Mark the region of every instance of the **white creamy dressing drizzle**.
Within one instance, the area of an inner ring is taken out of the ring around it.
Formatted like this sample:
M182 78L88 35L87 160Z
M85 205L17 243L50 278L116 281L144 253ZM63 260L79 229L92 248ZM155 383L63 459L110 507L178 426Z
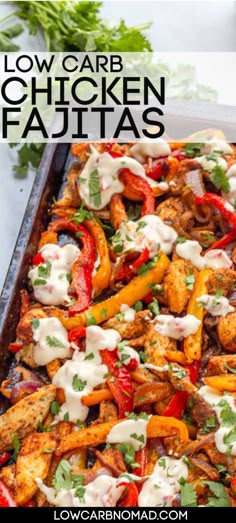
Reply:
M113 194L120 193L123 191L124 187L123 183L119 181L118 175L120 170L126 168L130 169L136 175L146 178L143 166L133 158L125 156L114 158L108 153L99 154L96 149L92 147L92 152L81 173L79 180L80 180L79 191L81 197L89 208L94 209L103 209L110 201ZM101 201L101 205L95 205L93 199L91 199L89 186L90 174L96 170L98 176Z
M34 290L34 297L41 303L47 305L60 305L66 302L70 302L71 298L68 294L68 290L70 285L67 276L71 271L72 265L80 253L80 249L76 246L72 244L67 244L61 247L61 246L53 244L46 244L41 248L39 252L42 256L45 262L48 262L48 275L45 276L40 274L40 269L47 269L47 265L44 263L30 269L28 275Z
M187 240L183 243L176 244L176 252L178 256L191 262L197 269L202 270L205 268L217 269L220 268L232 268L232 262L228 256L223 250L219 249L213 249L207 253L203 256L201 256L202 248L200 244L196 241Z
M188 468L182 459L175 459L168 456L159 459L154 468L153 472L143 485L138 497L138 506L143 507L156 507L171 506L176 494L180 492L180 485L179 480L182 479L187 480L188 476Z
M66 413L69 415L69 421L76 423L78 420L85 421L88 414L89 408L82 403L82 397L88 395L97 386L106 381L106 375L108 371L107 366L102 364L99 351L104 349L113 350L117 347L117 343L121 341L121 337L119 333L112 329L103 330L100 326L91 326L86 328L86 348L85 352L79 352L76 350L71 361L67 361L58 371L53 378L53 384L64 390L66 400L61 407L59 412L56 417L56 421L63 420ZM82 390L76 390L76 382L80 381Z
M122 321L126 322L130 322L134 321L136 313L136 311L132 308L130 307L126 304L122 304L120 307L120 311L122 314Z
M75 489L66 490L64 489L58 492L53 488L48 487L44 485L41 479L37 477L36 482L40 491L44 493L49 503L59 507L115 507L125 488L125 485L120 485L120 483L128 482L124 477L116 478L106 475L101 475L91 482L84 486L84 496L81 498L75 495Z
M211 405L216 414L218 421L220 425L219 429L215 433L215 443L218 450L222 453L226 454L228 453L234 456L236 455L236 436L232 438L230 443L226 444L225 440L231 431L235 429L235 424L228 426L224 425L224 420L222 420L222 411L226 408L230 411L236 414L236 409L233 397L229 394L222 395L217 389L208 386L204 386L199 389L198 393L207 403Z
M212 154L210 153L219 154L233 154L233 150L231 146L224 140L220 139L216 137L212 137L212 138L206 141L204 145L201 149L201 153L204 154Z
M234 307L231 306L228 299L227 298L223 296L211 295L205 294L196 299L197 302L203 305L204 308L213 316L225 316L229 313L234 311Z
M146 138L142 139L130 148L131 155L138 161L143 164L148 158L156 158L163 157L167 156L171 154L171 150L168 142L161 138L157 139L151 139Z
M227 163L225 159L215 155L215 159L208 159L207 156L202 156L196 157L196 161L200 164L203 169L208 171L212 171L213 168L214 170L214 167L218 166L222 167L225 171L227 168Z
M171 315L159 315L155 317L154 322L159 322L156 323L154 328L159 334L170 337L176 339L180 339L186 337L190 335L196 333L201 323L201 321L197 319L194 315L188 314L182 318L178 318Z
M118 350L118 356L120 360L123 364L127 366L130 364L131 360L136 360L137 364L138 367L140 363L140 360L138 352L131 347L130 348L127 344L122 350Z
M229 192L226 193L222 192L222 195L225 200L234 206L235 206L236 199L236 164L233 164L228 170L226 174L226 175L228 179L230 188L229 187ZM235 212L235 207L233 208L233 212Z
M67 331L60 322L58 318L44 318L42 319L38 319L38 327L32 327L33 335L33 340L36 342L34 346L34 360L36 364L40 366L45 365L57 358L61 359L66 358L72 358L72 352L70 348L70 343L68 342Z
M113 427L107 436L106 442L111 444L122 443L127 443L131 445L135 452L142 448L146 445L147 437L147 426L150 419L140 419L134 420L128 419L119 423Z
M131 250L141 252L146 248L148 248L150 252L150 258L153 258L160 250L168 255L172 252L173 245L175 242L178 236L174 228L167 225L156 215L148 215L141 218L135 222L130 220L122 222L118 231L115 236L115 243L122 243L123 247L123 252L127 252Z

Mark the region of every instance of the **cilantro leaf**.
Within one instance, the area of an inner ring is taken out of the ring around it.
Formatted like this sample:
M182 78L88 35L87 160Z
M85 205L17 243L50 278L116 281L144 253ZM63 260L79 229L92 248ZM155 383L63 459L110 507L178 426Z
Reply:
M54 336L48 336L50 335L46 336L46 342L49 347L61 348L65 348L65 346L58 338Z
M87 210L85 207L85 203L83 200L82 203L80 207L76 212L70 219L74 222L78 224L83 223L85 219L94 219L94 215L92 211Z
M201 150L204 146L206 144L202 143L193 143L187 142L184 147L183 151L188 157L193 158L200 154Z
M87 383L87 381L82 381L78 376L78 374L75 374L73 377L72 386L73 390L77 392L79 392L83 391Z
M33 320L32 318L31 324L33 328L34 329L38 328L40 323L39 320L40 319L35 318Z
M61 460L57 468L52 482L55 489L58 491L63 490L61 489L69 490L71 489L73 485L70 472L71 470L71 466L69 462L67 460L63 459L64 460Z
M98 170L96 169L95 169L90 173L89 178L89 202L95 206L95 208L99 208L100 207L102 202L101 198L101 194L99 180Z
M181 485L181 491L180 489L181 497L181 506L188 507L192 507L197 506L197 495L195 490L192 484L188 483L183 484L185 485Z
M20 441L17 435L18 434L14 434L12 438L12 445L14 450L14 454L13 455L14 459L16 459L20 451L20 445L21 447Z
M211 182L215 185L217 189L221 190L227 194L230 190L230 185L229 180L224 170L220 165L217 165L212 169L210 177Z
M211 481L204 481L204 484L208 485L209 488L212 493L215 497L216 498L210 497L209 497L207 506L210 507L230 507L231 505L230 499L228 497L225 490L224 486L220 483L215 482Z
M51 404L50 409L52 414L56 415L58 414L60 410L60 406L57 401L52 401Z

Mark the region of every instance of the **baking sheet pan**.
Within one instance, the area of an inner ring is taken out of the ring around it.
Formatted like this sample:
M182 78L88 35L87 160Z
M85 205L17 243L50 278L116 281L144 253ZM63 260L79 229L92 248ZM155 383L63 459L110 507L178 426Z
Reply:
M7 374L11 358L7 348L10 342L14 341L16 328L19 319L20 307L20 289L24 288L32 256L36 251L38 242L41 232L45 229L48 219L48 212L53 196L57 197L72 161L69 150L69 144L47 144L38 172L36 176L23 221L0 299L0 382ZM236 143L236 108L234 107L202 103L196 103L172 100L170 111L165 117L171 123L173 121L173 137L175 133L174 129L185 129L189 124L189 133L206 128L218 128L223 130L227 136L229 134L235 136Z

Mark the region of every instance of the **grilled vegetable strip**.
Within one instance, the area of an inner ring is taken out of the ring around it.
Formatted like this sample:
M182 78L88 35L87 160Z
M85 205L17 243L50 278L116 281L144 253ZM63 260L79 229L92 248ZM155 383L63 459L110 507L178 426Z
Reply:
M83 248L81 254L72 266L72 285L76 292L78 299L75 304L69 307L69 315L74 315L88 308L91 302L92 294L92 274L95 262L96 252L94 242L90 235L84 226L80 224L74 224L69 219L63 218L59 218L51 223L48 228L49 232L56 232L64 230L68 230L74 233L81 233L80 240L83 244Z
M168 417L172 416L178 419L181 419L183 411L185 409L188 397L189 396L187 392L183 391L177 391L174 395L166 409L164 410L163 415Z
M224 249L227 247L236 240L236 229L231 231L220 239L213 243L207 251L204 251L204 254L205 253L213 249Z
M105 289L109 286L110 279L111 275L111 267L106 237L102 228L97 221L90 219L85 219L84 224L94 241L98 256L99 256L99 266L96 272L95 276L93 276L92 283L94 297L98 295Z
M222 391L236 392L236 375L228 374L226 375L212 376L206 377L204 378L204 382L211 387L218 389Z
M120 483L121 487L123 485L125 485L126 489L126 493L125 496L119 504L118 502L118 506L121 507L136 507L138 504L138 491L137 486L133 483L127 483L123 482L125 483Z
M155 214L155 199L153 195L152 190L150 186L146 180L134 174L128 169L123 169L120 174L119 179L124 183L125 187L123 194L126 197L132 200L134 195L135 199L143 200L142 216L149 214Z
M204 310L203 306L196 301L196 299L207 293L207 282L212 270L208 269L203 269L197 276L193 291L188 304L187 310L187 314L191 314L201 321L201 323L196 333L188 336L184 340L183 345L185 354L187 359L190 363L194 360L200 360L201 356L202 331L203 325Z
M122 364L121 368L116 366L119 361L116 350L112 351L106 350L101 351L102 362L107 366L109 374L107 381L108 386L118 406L119 410L119 417L122 418L124 417L126 412L132 412L134 404L133 395L133 390L131 378L129 371Z
M17 507L17 505L11 495L8 489L2 481L0 481L0 507Z
M115 280L129 280L137 271L142 265L148 261L150 254L149 250L146 247L143 251L134 262L130 262L130 263L126 262L121 269L117 274L115 277Z
M101 424L98 426L93 426L71 433L63 439L61 441L57 449L56 454L59 455L70 450L86 446L96 446L105 442L107 436L112 428L123 420L108 422ZM184 423L172 417L168 418L161 416L157 416L153 415L150 419L147 426L147 438L162 437L166 437L176 435L183 441L188 441L188 431Z
M120 226L122 222L128 220L128 216L125 210L124 204L123 204L122 200L122 196L119 194L114 194L111 199L110 205L111 221L112 224L115 230L119 229Z
M166 255L161 254L156 263L156 266L143 276L134 277L131 282L115 295L100 303L91 306L86 312L86 314L82 314L75 316L72 318L68 318L62 315L60 317L62 324L69 330L78 326L85 326L90 318L98 324L104 322L104 315L106 310L105 320L107 320L120 312L120 308L122 304L126 304L130 306L134 305L137 301L140 301L149 292L151 283L161 283L162 280L170 262Z
M224 198L214 193L207 193L203 195L196 197L195 203L198 205L210 204L216 207L220 212L223 217L226 221L228 223L235 229L236 227L236 214L233 210L233 206L231 211L229 208L229 204L224 200Z

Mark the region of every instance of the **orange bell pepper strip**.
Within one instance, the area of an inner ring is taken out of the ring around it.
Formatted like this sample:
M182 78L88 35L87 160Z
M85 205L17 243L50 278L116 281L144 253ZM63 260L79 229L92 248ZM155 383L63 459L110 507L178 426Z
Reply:
M44 245L51 243L49 244L56 244L57 242L57 236L56 232L50 231L45 231L43 232L42 233L39 242L38 247L39 251Z
M85 446L96 446L106 442L106 439L109 433L114 426L125 420L123 418L122 420L118 420L106 422L99 425L92 426L82 429L79 431L72 432L63 438L61 440L56 451L56 455L60 455L68 451ZM153 415L149 420L147 427L147 438L164 437L178 435L181 441L188 441L189 438L187 426L181 421L172 417L168 417Z
M122 200L122 196L119 194L114 194L111 199L110 205L111 223L115 230L119 229L120 226L122 222L128 220L128 216L125 210L124 204L123 204Z
M140 275L134 278L116 294L108 299L89 307L86 313L81 313L69 318L63 315L63 311L58 311L58 316L67 330L70 330L79 326L86 326L89 320L92 319L94 323L99 324L111 318L120 312L120 308L122 304L126 304L130 306L134 305L137 301L141 301L148 292L150 292L150 284L155 283L161 283L167 269L168 269L170 262L168 258L165 254L161 254L158 259L154 268L149 271L148 273L143 276Z
M105 289L109 286L111 275L111 266L107 241L104 231L100 225L96 220L90 219L85 219L84 224L86 228L89 232L94 241L97 252L99 256L99 267L96 273L93 277L92 282L94 296L98 296Z
M202 331L203 327L204 308L201 304L196 301L196 299L207 293L207 283L210 275L212 271L209 269L205 269L200 271L196 279L193 291L190 298L187 309L187 314L191 314L201 321L201 323L196 333L190 335L185 338L183 344L185 356L186 356L188 363L190 363L195 360L200 360L201 356Z
M236 375L230 374L224 374L226 375L221 375L205 377L204 382L209 386L217 389L222 391L235 392L236 392Z

